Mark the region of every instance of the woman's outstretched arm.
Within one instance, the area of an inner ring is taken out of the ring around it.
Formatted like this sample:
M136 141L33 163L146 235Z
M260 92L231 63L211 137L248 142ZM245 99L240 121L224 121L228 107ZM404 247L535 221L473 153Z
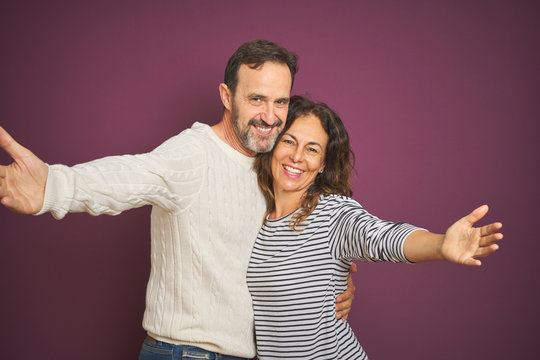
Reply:
M468 215L462 218L449 227L446 234L437 234L426 231L415 231L410 234L405 241L404 246L404 251L406 258L412 262L421 262L439 260L444 260L460 264L471 266L479 266L482 264L479 258L488 256L500 248L496 243L503 238L503 234L498 232L502 226L501 222L497 222L480 227L474 227L473 225L485 216L488 211L488 205L483 205L476 209Z

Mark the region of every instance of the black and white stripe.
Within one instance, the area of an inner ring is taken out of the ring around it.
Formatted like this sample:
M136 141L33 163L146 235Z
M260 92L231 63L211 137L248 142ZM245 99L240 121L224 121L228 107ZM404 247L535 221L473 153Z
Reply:
M406 262L402 247L405 238L416 228L408 224L383 221L369 214L354 200L346 197L333 195L320 198L318 206L308 218L305 225L296 228L303 231L294 231L288 226L291 215L275 220L267 220L260 231L253 249L247 275L248 286L253 300L258 355L261 360L272 359L368 359L349 325L335 318L335 298L346 289L348 273L352 260Z

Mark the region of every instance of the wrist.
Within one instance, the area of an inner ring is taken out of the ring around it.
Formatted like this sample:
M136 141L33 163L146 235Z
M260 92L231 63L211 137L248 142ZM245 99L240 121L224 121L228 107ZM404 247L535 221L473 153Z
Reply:
M445 235L440 234L436 234L438 235L437 238L436 254L437 260L439 260L443 261L447 260L444 249Z

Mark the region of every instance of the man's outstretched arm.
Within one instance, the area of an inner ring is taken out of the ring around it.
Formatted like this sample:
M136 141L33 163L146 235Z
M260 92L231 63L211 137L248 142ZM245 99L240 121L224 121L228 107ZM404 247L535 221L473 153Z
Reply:
M0 195L1 203L9 209L16 212L26 214L34 214L39 212L43 205L45 189L48 173L48 166L30 151L19 144L0 126L0 147L8 153L14 161L10 164L5 166L0 165Z

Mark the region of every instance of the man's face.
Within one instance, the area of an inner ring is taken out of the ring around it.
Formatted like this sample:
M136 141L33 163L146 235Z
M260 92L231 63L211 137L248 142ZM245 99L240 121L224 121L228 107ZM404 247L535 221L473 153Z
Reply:
M235 93L232 98L231 114L234 131L244 147L257 153L270 151L274 144L286 121L292 80L289 68L284 64L266 62L260 68L252 69L244 64L240 66L238 73L238 81Z

